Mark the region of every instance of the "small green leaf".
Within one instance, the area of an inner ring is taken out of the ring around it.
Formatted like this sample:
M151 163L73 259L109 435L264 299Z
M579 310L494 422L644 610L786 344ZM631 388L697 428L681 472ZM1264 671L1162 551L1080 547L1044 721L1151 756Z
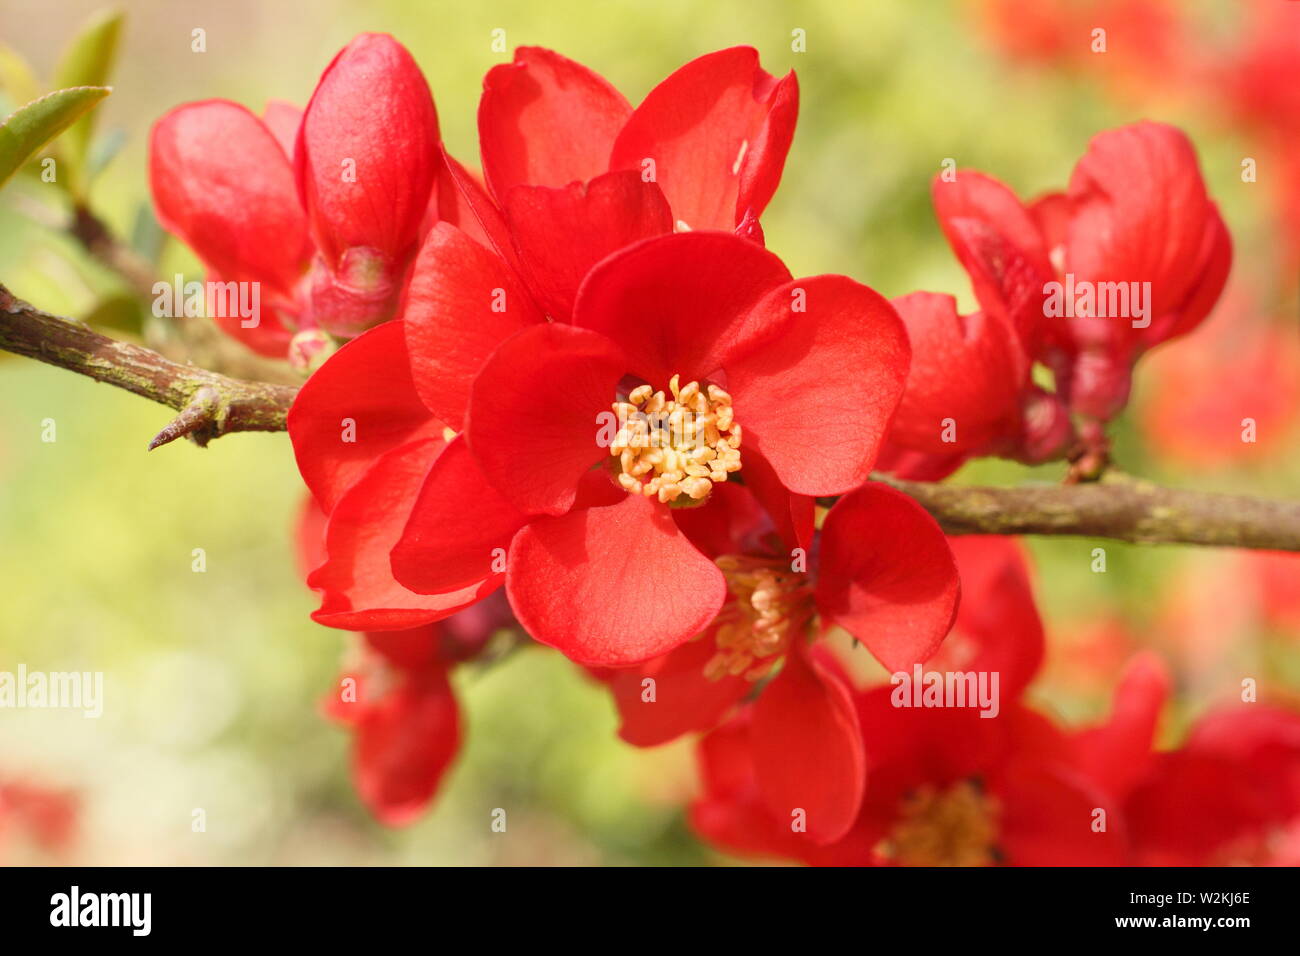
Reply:
M111 295L97 303L91 311L82 317L82 321L94 328L124 332L137 336L141 334L143 315L139 301L133 296L119 293Z
M82 87L55 91L29 103L8 117L0 127L0 186L4 185L12 175L47 144L70 126L111 92L110 88L96 87Z
M68 46L55 73L55 85L60 88L85 87L102 87L108 84L115 59L124 14L118 9L108 9L91 16ZM87 167L87 156L94 131L94 114L89 114L79 119L69 130L59 145L62 157L68 167L65 182L75 194L82 194L92 175Z
M94 139L92 143L85 162L87 173L87 181L92 180L99 175L116 156L126 142L127 136L125 130L119 127L112 127ZM73 128L69 135L77 128L75 123Z
M130 238L130 245L145 261L156 265L161 255L166 234L154 215L151 204L146 202L138 206Z

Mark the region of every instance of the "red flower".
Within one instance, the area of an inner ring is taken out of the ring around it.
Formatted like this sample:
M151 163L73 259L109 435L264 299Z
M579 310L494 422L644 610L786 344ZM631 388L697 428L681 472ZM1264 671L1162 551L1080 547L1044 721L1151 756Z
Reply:
M362 34L341 51L325 71L300 122L293 106L271 103L263 120L231 101L211 100L179 106L154 124L150 147L150 181L161 224L188 242L209 269L208 281L257 283L263 312L254 319L230 314L216 316L221 327L260 353L283 358L296 331L320 328L335 335L353 335L391 316L417 241L439 167L437 115L426 82L409 53L388 35Z
M1109 420L1127 402L1132 363L1146 350L1195 328L1209 313L1224 287L1231 263L1231 240L1215 204L1208 198L1192 144L1182 132L1168 125L1143 122L1097 135L1073 172L1067 193L1043 197L1032 207L1061 280L1088 281L1099 299L1092 315L1079 314L1048 330L1061 354L1048 358L1058 373L1058 387L1076 413L1102 421ZM1145 316L1102 316L1099 297L1109 283L1150 284Z
M715 617L727 594L724 574L679 529L671 503L706 506L713 486L739 470L774 515L789 514L792 496L846 493L867 479L909 359L902 329L890 306L873 291L839 275L793 280L778 259L757 245L731 235L701 232L648 239L607 258L586 276L571 324L543 323L527 304L493 316L489 309L502 269L488 254L439 257L445 276L435 310L405 319L415 379L425 403L441 420L466 429L430 469L402 539L392 553L396 579L418 592L444 593L498 576L503 555L510 603L528 633L582 663L616 667L658 656L698 633ZM691 417L677 434L665 419L638 440L617 429L618 415L635 422L638 414ZM311 449L299 444L299 456L310 463Z
M1300 257L1300 161L1296 158L1294 143L1300 135L1300 7L1293 2L1244 4L1245 24L1238 41L1226 56L1220 51L1211 61L1206 80L1211 95L1221 100L1222 115L1250 138L1253 159L1258 159L1259 169L1274 168L1277 173L1260 178L1260 187L1271 191L1267 204L1282 241L1277 271L1293 284Z
M431 625L411 630L366 634L363 657L340 678L338 691L327 698L323 706L327 715L351 727L354 734L353 775L360 798L380 822L394 827L410 823L425 810L461 745L460 713L447 676L455 646L446 647L438 627Z
M0 850L4 849L12 834L29 837L36 846L53 853L65 852L76 839L80 800L70 791L53 789L20 780L0 781Z
M903 670L932 656L952 625L959 585L943 536L932 519L908 497L874 482L843 497L830 509L811 559L782 545L778 533L747 489L731 483L717 488L712 506L682 513L678 521L689 538L724 570L729 598L718 616L695 638L663 656L634 667L597 672L613 692L622 720L620 736L637 746L654 746L688 732L710 730L777 668L781 668L753 703L755 759L764 797L777 806L805 806L813 839L828 842L839 838L855 818L862 791L862 744L848 688L840 676L811 657L807 639L835 624L858 636L891 670Z
M1244 303L1234 303L1231 309L1222 309L1197 335L1153 357L1145 373L1150 386L1143 391L1140 420L1148 442L1160 457L1206 469L1266 460L1294 447L1300 423L1300 344L1291 325L1252 322L1252 310Z
M1135 862L1141 865L1184 866L1279 862L1294 866L1294 840L1300 821L1300 713L1267 704L1239 702L1218 707L1196 721L1180 749L1160 752L1153 749L1156 726L1168 694L1169 680L1157 658L1144 656L1134 659L1116 691L1111 718L1077 737L1075 743L1085 770L1107 792L1109 805L1122 808Z
M955 181L936 176L932 190L937 217L953 250L970 275L982 311L959 316L953 296L919 292L893 300L907 328L915 359L890 435L890 444L925 457L896 464L917 477L941 477L967 456L998 454L1035 463L1057 455L1074 440L1068 414L1061 401L1032 383L1031 368L1043 337L1042 295L1044 285L1052 279L1052 269L1036 224L1009 188L975 171L959 171Z
M1175 90L1194 68L1178 3L1167 0L1071 0L1067 3L1045 4L1030 0L981 0L976 9L982 26L991 38L1007 55L1042 65L1093 73L1125 96L1150 98L1153 92Z
M421 476L425 456L438 454L444 445L436 439L406 436L399 432L359 443L371 459L325 461L310 479L331 510L327 513L315 498L309 498L298 522L299 563L309 584L324 593L321 609L312 615L319 623L352 630L373 629L364 634L359 654L340 679L339 692L326 698L324 712L355 730L353 772L359 794L378 820L394 827L414 820L427 806L460 746L460 717L448 674L455 664L477 657L495 631L516 626L500 593L481 599L477 589L444 597L410 594L393 581L387 569L387 550L400 527L383 524L384 508L417 490L410 482L412 463L420 466L414 474ZM400 343L400 327L391 323L347 347L373 359L369 346L396 332ZM382 420L354 406L368 430ZM326 373L324 386L333 384Z
M587 68L544 48L518 48L513 62L494 67L485 78L478 119L484 174L495 205L474 203L495 248L519 272L542 310L557 320L568 320L581 279L604 256L639 239L676 231L744 228L747 236L761 236L756 220L774 193L793 134L799 93L793 72L779 80L763 71L753 48L738 47L707 54L683 66L658 85L635 110L606 80Z
M951 296L919 292L893 301L912 340L914 358L906 390L889 437L888 468L916 478L942 478L969 456L994 454L1034 463L1072 453L1077 443L1070 412L1086 419L1082 437L1089 447L1100 443L1100 427L1128 402L1132 365L1143 352L1198 325L1213 307L1226 281L1231 259L1231 241L1215 205L1208 199L1190 141L1174 127L1144 122L1097 135L1076 167L1067 192L1049 195L1026 208L1006 186L978 172L957 171L955 179L936 178L934 189L935 212L951 245L970 276L982 311L961 317ZM1045 391L1032 380L1032 362L1040 361L1055 372L1055 393Z
M1293 639L1300 638L1300 555L1290 552L1249 551L1241 554L1242 561L1247 565L1258 591L1264 619L1271 626L1279 630L1289 632Z
M759 722L758 703L703 739L699 754L704 793L691 807L692 824L705 838L736 853L793 858L820 865L1096 865L1122 861L1123 846L1112 832L1093 832L1093 813L1104 797L1095 785L1061 757L1068 752L1066 737L1016 700L1042 655L1042 631L1015 542L1004 539L957 539L964 595L954 637L962 644L945 647L931 667L962 667L1003 675L998 712L992 717L968 708L917 709L905 706L909 684L852 693L865 758L866 786L860 809L837 840L819 840L813 829L815 798L824 782L814 774L800 786L774 799L763 778L764 751L772 746Z
M791 550L748 488L732 484L719 487L709 508L680 512L677 523L696 546L723 568L729 594L721 612L697 637L665 655L628 668L598 672L614 694L622 719L620 737L639 746L655 746L688 732L710 730L791 652L802 648L802 638L838 625L857 637L888 668L899 671L932 657L953 625L959 584L948 546L934 521L907 496L875 482L841 498L828 512L811 555ZM655 679L654 707L644 696L645 678ZM802 520L786 527L785 536L797 532ZM805 529L811 530L812 510L807 511Z

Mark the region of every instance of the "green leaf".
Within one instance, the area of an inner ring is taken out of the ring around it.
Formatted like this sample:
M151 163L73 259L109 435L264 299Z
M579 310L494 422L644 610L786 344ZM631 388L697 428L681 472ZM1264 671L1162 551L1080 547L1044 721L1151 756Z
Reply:
M119 9L108 9L91 16L68 46L55 73L55 85L60 88L107 86L115 59L124 15ZM94 131L95 114L88 114L79 119L69 130L60 144L61 155L68 168L66 177L60 177L75 195L82 194L91 177L86 159Z
M109 296L97 303L91 311L82 317L82 321L94 328L128 333L137 336L141 334L143 323L143 311L138 300L132 295L117 293Z
M130 246L149 263L156 265L161 256L163 245L167 235L155 217L150 203L146 202L138 206L130 238Z
M81 87L55 91L29 103L8 117L0 127L0 186L7 182L12 175L47 144L70 126L111 92L107 87Z
M95 138L90 147L85 164L87 172L87 181L92 180L99 175L116 156L125 144L127 139L126 131L119 127L110 127L107 131ZM75 123L72 132L77 128Z

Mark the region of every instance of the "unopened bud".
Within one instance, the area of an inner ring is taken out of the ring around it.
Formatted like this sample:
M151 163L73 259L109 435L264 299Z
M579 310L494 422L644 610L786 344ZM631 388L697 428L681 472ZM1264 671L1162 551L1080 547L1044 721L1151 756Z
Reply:
M1028 464L1036 464L1063 457L1077 441L1069 410L1058 395L1043 390L1034 386L1022 402L1022 433L1021 442L1016 454L1016 459Z
M1131 363L1121 356L1109 351L1085 350L1078 355L1074 363L1071 390L1071 406L1074 413L1103 422L1109 421L1123 409L1128 402L1131 386Z
M319 327L335 335L350 338L392 317L396 304L398 290L392 262L379 250L367 247L357 247L346 250L340 259L336 270L320 259L314 263L311 278L311 300L312 318Z
M337 341L322 329L308 329L296 333L289 344L288 359L293 368L310 373L320 367L337 349Z

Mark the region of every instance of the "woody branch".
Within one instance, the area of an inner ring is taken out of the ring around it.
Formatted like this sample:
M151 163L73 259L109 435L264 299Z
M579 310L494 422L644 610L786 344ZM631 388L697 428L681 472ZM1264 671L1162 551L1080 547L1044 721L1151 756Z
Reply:
M171 408L181 413L150 442L150 449L187 435L200 445L227 433L242 431L284 431L287 413L296 391L293 387L231 378L194 366L175 362L150 349L105 337L78 322L47 313L17 298L0 283L0 348L69 370L118 387Z
M1179 543L1300 552L1300 503L1172 489L1110 471L1095 483L1004 488L970 487L882 478L914 498L951 534L1074 535L1153 543ZM293 387L236 379L170 360L149 349L104 337L82 324L44 312L16 298L0 284L0 348L88 376L175 409L180 413L151 443L152 448L188 434L199 444L228 433L240 431L282 431L296 391Z

